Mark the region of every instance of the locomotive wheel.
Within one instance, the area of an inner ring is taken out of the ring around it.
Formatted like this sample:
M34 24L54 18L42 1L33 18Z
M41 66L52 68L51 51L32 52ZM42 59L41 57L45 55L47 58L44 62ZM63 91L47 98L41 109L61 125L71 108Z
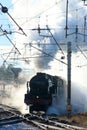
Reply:
M29 113L33 113L33 111L41 111L41 110L45 112L46 112L47 108L47 106L35 105L34 106L30 106L29 109Z

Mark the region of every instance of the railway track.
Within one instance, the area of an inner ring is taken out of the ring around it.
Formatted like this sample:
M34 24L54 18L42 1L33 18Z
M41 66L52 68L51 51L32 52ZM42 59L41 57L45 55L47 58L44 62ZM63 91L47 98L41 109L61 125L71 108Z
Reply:
M86 128L85 128L74 126L64 123L59 122L57 119L55 120L52 119L48 117L49 118L42 117L41 115L33 114L26 114L24 115L22 114L15 108L4 105L1 104L0 107L0 116L2 113L2 116L4 112L4 114L6 113L7 115L0 119L0 127L7 125L10 125L19 123L23 122L28 125L32 125L33 126L38 127L39 130L86 130Z
M36 125L43 130L49 130L47 129L51 130L49 129L54 130L87 130L86 128L74 126L64 123L62 123L56 119L56 121L54 120L52 120L49 118L38 117L38 115L34 115L31 117L32 116L28 117L30 115L27 115L27 119L31 120L32 123Z

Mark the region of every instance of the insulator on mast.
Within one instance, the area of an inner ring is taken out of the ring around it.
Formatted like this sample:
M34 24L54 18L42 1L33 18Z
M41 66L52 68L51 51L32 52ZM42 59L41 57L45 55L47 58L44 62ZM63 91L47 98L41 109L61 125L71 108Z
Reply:
M8 8L3 6L2 6L1 10L3 13L7 13L8 12Z
M40 25L38 23L38 32L40 35Z

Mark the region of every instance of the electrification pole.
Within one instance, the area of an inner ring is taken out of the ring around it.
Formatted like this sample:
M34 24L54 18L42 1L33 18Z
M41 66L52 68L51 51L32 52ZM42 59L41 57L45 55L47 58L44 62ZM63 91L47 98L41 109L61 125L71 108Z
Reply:
M72 109L71 102L71 42L68 42L67 45L67 107L68 119L71 115L71 111ZM66 33L65 37L67 38L68 34L68 5L69 1L67 0L66 1L66 24L65 29Z
M65 35L66 39L67 37L68 25L68 0L66 2L66 28L65 26L66 34L65 33L66 37Z
M87 0L81 0L83 1L85 6L87 6Z
M67 64L68 62L67 67L67 106L68 118L71 116L72 107L71 104L71 42L68 42L67 45Z

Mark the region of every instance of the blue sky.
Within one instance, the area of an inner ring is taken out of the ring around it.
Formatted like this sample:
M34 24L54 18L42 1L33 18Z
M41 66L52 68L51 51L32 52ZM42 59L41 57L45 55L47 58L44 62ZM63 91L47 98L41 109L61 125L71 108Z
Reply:
M12 27L12 24L7 14L3 13L0 11L0 26L2 26L2 29L8 31L8 32L11 31ZM13 7L12 2L12 0L0 0L0 2L2 5L7 7L8 9L9 14L10 12L11 11ZM8 39L7 39L5 35L1 36L2 34L1 30L0 33L0 46L4 46L11 45L11 44ZM13 37L13 34L12 35L8 35L12 41Z

